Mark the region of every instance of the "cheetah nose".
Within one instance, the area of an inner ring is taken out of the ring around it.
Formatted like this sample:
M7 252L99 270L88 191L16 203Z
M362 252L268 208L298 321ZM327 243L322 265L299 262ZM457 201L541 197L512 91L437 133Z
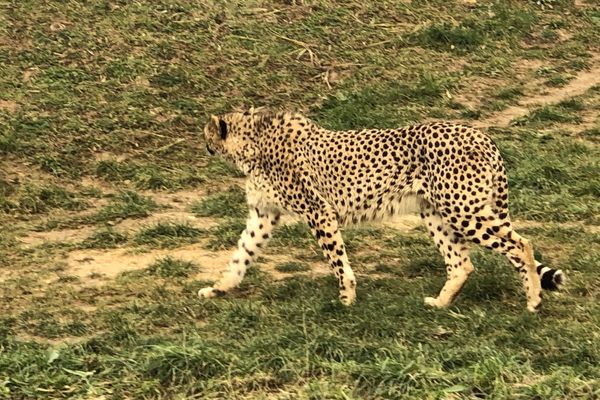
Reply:
M215 151L213 149L212 150L208 144L207 144L206 148L208 153L211 155L215 155Z

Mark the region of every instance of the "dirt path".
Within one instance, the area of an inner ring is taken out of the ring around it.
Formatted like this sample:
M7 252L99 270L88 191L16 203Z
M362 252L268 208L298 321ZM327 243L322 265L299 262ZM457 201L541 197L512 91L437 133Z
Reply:
M233 250L211 251L204 249L201 242L172 249L151 249L141 253L138 248L128 246L114 249L78 249L69 251L66 255L64 268L60 274L78 277L77 285L83 287L105 285L124 272L144 269L158 259L169 256L180 260L193 262L199 266L199 272L193 279L213 281L219 278L221 270L226 266ZM161 222L183 223L203 229L214 227L220 221L210 218L197 217L189 211L189 206L207 194L198 190L161 193L143 192L147 196L153 198L157 203L167 207L165 211L158 211L145 218L137 219L123 219L114 224L113 229L118 232L126 233L132 236L140 229ZM67 243L78 244L88 238L99 227L95 226L85 226L75 229L62 229L39 232L31 231L19 238L22 248L34 251L37 247L54 243ZM282 279L294 274L278 272L275 268L277 264L294 261L293 255L267 253L264 257L267 261L261 264L259 268L268 273L275 279ZM325 262L312 264L310 274L325 274L330 273ZM0 272L0 282L16 277L15 271L5 270ZM283 215L282 224L292 224L298 222L298 218L290 215ZM60 278L52 273L46 284Z
M584 94L588 90L596 85L600 85L600 55L595 55L591 61L592 67L588 70L580 72L577 76L566 85L559 88L549 88L542 93L532 96L528 96L521 99L517 105L512 106L489 117L479 121L478 125L488 126L508 126L512 120L528 114L531 108L554 104L567 99ZM525 89L534 89L533 85L540 82L532 82L531 87Z
M169 256L173 258L198 264L200 269L197 278L211 280L218 278L219 269L226 265L231 251L208 251L202 248L200 244L195 244L174 249L163 249L153 250L143 253L134 252L131 248L92 250L77 250L69 253L65 273L79 277L85 286L104 284L108 280L114 279L122 272L144 269L157 259Z

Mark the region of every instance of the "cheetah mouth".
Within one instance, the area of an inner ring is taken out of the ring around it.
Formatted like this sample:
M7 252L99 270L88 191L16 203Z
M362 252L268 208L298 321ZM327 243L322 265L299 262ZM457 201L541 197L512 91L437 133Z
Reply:
M206 148L207 152L211 155L215 155L216 153L207 143Z

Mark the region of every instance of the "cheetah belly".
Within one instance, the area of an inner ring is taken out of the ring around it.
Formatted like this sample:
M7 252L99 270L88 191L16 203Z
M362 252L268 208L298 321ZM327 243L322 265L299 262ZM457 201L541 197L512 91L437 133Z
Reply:
M417 194L422 185L418 180L407 186L402 186L398 184L392 184L388 187L383 186L380 192L374 194L372 199L367 199L350 206L346 203L340 203L340 201L334 201L335 207L341 221L344 225L383 221L404 215L416 213L420 211L423 199Z

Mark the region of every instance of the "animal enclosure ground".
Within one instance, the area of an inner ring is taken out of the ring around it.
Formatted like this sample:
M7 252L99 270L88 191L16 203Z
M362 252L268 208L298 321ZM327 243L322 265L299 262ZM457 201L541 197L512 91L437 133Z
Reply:
M107 0L94 2L4 1L0 7L0 399L60 398L79 399L181 399L185 398L310 399L587 399L600 398L600 85L600 7L595 0L487 1L252 1L238 2L165 0L132 2ZM245 205L240 172L207 154L200 133L209 115L248 105L296 108L328 128L392 127L439 119L465 122L485 129L495 140L505 158L511 186L511 209L518 232L531 239L544 264L564 270L569 280L565 292L546 295L539 315L528 314L519 279L505 260L481 249L472 252L476 271L449 310L434 310L424 307L422 298L436 293L446 278L442 259L416 218L344 230L348 251L358 278L357 305L346 308L337 303L337 286L305 224L288 218L240 288L223 299L200 301L195 292L216 278L244 226Z

